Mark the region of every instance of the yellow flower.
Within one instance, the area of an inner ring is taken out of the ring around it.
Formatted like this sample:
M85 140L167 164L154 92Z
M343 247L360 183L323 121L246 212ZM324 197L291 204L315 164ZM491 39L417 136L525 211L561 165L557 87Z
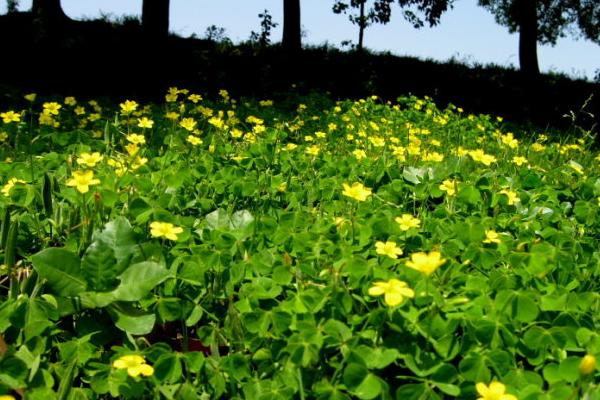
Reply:
M512 158L512 162L518 166L520 166L528 163L527 158L526 158L522 156L515 156Z
M239 138L243 136L243 131L237 128L235 128L230 131L230 136L231 134L232 138Z
M543 144L539 143L536 142L531 145L531 150L535 152L541 152L545 150L545 146Z
M357 149L352 152L352 153L357 160L361 160L367 157L366 153L364 150L360 149Z
M103 157L99 152L95 152L93 153L83 153L77 158L76 162L81 165L83 164L89 167L93 167L104 158Z
M20 183L24 184L26 182L17 178L10 178L0 191L5 195L3 196L9 196L10 194L11 189L16 185L14 184Z
M404 297L410 298L414 298L414 291L408 287L406 283L397 279L390 279L388 282L382 281L374 282L373 286L368 291L369 296L377 296L384 295L384 301L389 306L394 307L400 304L404 299Z
M517 147L519 143L517 139L515 139L513 133L508 132L506 135L502 135L501 138L502 143L513 149Z
M192 118L183 118L180 122L180 126L189 131L193 131L197 124L197 122Z
M150 224L151 232L152 237L164 237L168 239L173 241L177 240L177 234L184 232L181 227L177 227L170 223L165 222L161 222L155 221Z
M74 108L74 113L79 116L82 115L84 115L86 111L85 112L85 108L81 106L78 106Z
M433 151L434 152L425 152L427 153L423 154L422 159L424 161L428 161L439 162L443 161L444 157L445 156L437 152Z
M439 189L446 192L447 195L451 197L452 195L453 197L456 193L457 180L444 180L440 186L439 184Z
M493 382L488 386L481 382L476 384L476 389L480 397L476 400L517 400L516 396L509 394L505 394L505 385L499 382Z
M441 254L437 251L433 251L429 253L421 252L413 253L411 256L411 260L406 262L406 266L410 268L414 269L425 274L429 276L442 265L446 262L446 259L441 258Z
M127 369L128 375L132 377L136 377L140 375L147 376L153 375L154 371L153 367L146 363L143 357L138 355L127 355L121 357L113 362L112 367L119 369Z
M197 94L192 94L188 96L188 98L191 102L196 103L202 100L202 96Z
M486 230L485 233L486 237L487 238L482 241L484 243L501 243L501 241L499 237L499 234L493 230Z
M22 115L11 110L3 113L0 113L0 118L2 118L4 124L5 123L20 122L21 116Z
M134 144L144 144L146 143L145 138L143 135L139 134L130 134L126 136L126 140Z
M365 201L372 194L371 189L366 187L362 184L358 182L354 182L350 187L347 183L343 183L344 190L342 194L348 197L350 197L358 201Z
M75 106L77 103L76 98L72 96L67 96L69 97L65 97L64 102L64 104L71 106Z
M318 145L314 145L309 147L308 146L305 151L307 154L315 156L319 154L320 150L320 146Z
M385 146L385 139L382 137L376 136L374 137L370 137L369 140L374 147L381 147Z
M219 117L211 117L208 121L208 123L212 125L218 129L224 130L226 127L225 121Z
M119 105L123 114L127 115L137 110L138 104L137 102L131 100L127 100Z
M219 94L226 102L229 98L229 94L227 90L223 89L222 88L219 92Z
M26 94L24 97L27 101L32 102L36 100L37 94L35 93L28 93L30 94Z
M95 121L100 119L101 117L102 116L98 113L93 113L88 116L89 121Z
M148 162L148 158L144 157L137 156L133 162L131 164L131 169L134 170L138 169L144 165Z
M379 241L375 243L376 249L376 253L381 255L385 255L393 259L395 259L399 256L403 254L402 248L397 247L395 242L391 241L383 242Z
M93 171L89 170L87 171L73 171L71 179L66 182L66 185L74 187L81 193L85 193L89 191L89 186L100 184L100 180L93 177Z
M43 113L45 114L58 115L59 111L62 107L61 105L55 102L48 102L43 104Z
M260 100L259 103L260 106L265 107L269 107L273 105L273 101L271 100Z
M14 396L10 395L0 395L0 400L16 400Z
M146 128L150 129L153 127L154 121L145 117L141 117L143 118L138 118L138 124L137 126L141 128Z
M469 154L474 161L478 161L487 166L491 166L491 163L496 162L496 158L493 156L484 153L483 150L477 149L479 150L474 150L469 152Z
M594 372L596 368L596 364L597 362L595 356L594 356L590 354L586 354L582 359L579 366L579 370L582 375L588 375Z
M403 231L407 231L412 228L419 228L421 223L421 221L417 218L409 214L403 214L402 216L398 217L395 218L395 222L396 222L400 225L400 229Z
M515 203L520 201L519 196L518 198L517 193L511 190L507 189L502 189L499 193L499 194L503 194L507 196L508 198L508 205L514 205Z
M133 143L130 143L124 146L124 147L127 152L130 156L134 156L139 150L139 148L137 144Z
M283 148L284 151L291 151L297 148L298 146L297 144L293 143L287 143Z
M185 140L194 146L199 145L203 143L202 139L199 138L193 135L188 135L187 139Z
M165 118L172 120L177 120L179 116L179 113L172 111L170 111L165 114Z

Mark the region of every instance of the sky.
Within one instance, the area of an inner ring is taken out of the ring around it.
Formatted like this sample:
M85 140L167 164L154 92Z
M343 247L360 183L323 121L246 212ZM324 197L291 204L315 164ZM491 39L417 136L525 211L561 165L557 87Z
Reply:
M518 35L509 33L505 27L498 25L488 11L477 5L477 0L456 0L454 8L443 15L439 27L415 29L400 15L398 6L393 9L391 22L386 25L373 25L365 31L365 46L374 51L388 51L399 56L411 56L442 61L453 59L471 64L494 64L504 66L518 66ZM283 18L283 0L170 0L170 30L185 37L195 33L199 37L204 36L207 27L213 25L224 28L227 36L235 42L249 39L251 31L260 31L258 14L267 9L279 25L273 30L272 41L280 41ZM551 71L563 73L575 77L592 79L600 68L600 46L584 39L577 40L568 37L559 40L556 46L538 46L539 67L545 72ZM332 0L301 0L302 27L305 34L304 43L315 45L328 44L339 47L342 41L349 40L357 43L358 29L343 15L336 15L331 10ZM142 0L62 0L63 10L72 18L94 18L101 14L126 15L137 15L141 13ZM27 10L31 5L31 0L20 0L20 10ZM6 1L0 0L0 13L6 12Z

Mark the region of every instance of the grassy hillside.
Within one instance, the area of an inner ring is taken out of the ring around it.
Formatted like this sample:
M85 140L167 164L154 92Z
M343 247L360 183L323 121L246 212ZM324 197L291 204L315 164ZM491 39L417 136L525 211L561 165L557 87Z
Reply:
M157 101L170 85L179 85L214 95L222 88L228 88L235 96L272 97L279 93L281 98L287 96L291 88L304 95L312 91L328 92L336 99L361 98L375 94L384 99L395 101L399 96L433 96L440 105L459 104L470 113L492 113L523 124L530 123L541 129L553 128L568 129L572 119L562 117L571 112L578 113L578 123L587 129L600 121L600 84L556 75L543 75L537 80L525 79L515 70L492 66L470 67L457 63L441 63L385 54L360 54L329 48L308 48L298 55L285 54L278 46L264 48L248 42L235 46L226 41L217 42L173 36L161 43L146 40L136 19L124 19L116 23L105 21L68 21L50 29L35 24L27 12L0 16L0 43L11 61L0 64L0 84L17 95L24 90L49 94L58 93L90 98L109 96L116 100L127 97ZM0 101L8 107L12 100L4 96ZM585 112L579 112L589 98Z

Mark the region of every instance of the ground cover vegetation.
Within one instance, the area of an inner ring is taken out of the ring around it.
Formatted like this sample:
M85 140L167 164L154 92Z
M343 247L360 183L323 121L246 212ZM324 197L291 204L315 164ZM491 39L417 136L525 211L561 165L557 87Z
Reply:
M192 399L224 398L273 399L553 399L600 398L595 359L600 352L599 290L600 158L591 132L580 128L577 135L556 137L541 131L509 131L502 117L470 114L454 105L439 109L430 98L403 97L389 103L375 96L351 102L306 98L285 105L269 100L234 99L224 89L213 101L184 89L171 88L161 104L142 104L132 99L106 104L69 98L42 99L31 92L19 106L1 111L0 153L0 246L0 398L57 399L143 398Z

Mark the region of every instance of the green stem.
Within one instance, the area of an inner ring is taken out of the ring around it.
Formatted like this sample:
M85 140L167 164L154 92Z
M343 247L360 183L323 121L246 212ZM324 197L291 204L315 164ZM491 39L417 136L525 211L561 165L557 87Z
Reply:
M298 380L299 384L299 388L300 398L301 400L305 400L305 396L303 384L302 373L301 368L298 368L297 371Z

